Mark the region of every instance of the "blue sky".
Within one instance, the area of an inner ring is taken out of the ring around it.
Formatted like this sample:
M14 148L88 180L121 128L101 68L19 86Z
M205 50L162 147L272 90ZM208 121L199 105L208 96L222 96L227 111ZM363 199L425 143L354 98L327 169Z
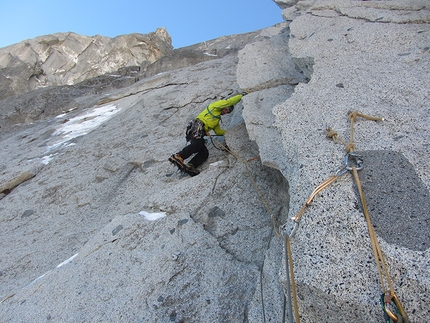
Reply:
M27 39L58 32L74 32L78 34L89 36L99 35L111 37L135 32L144 34L155 31L159 27L165 27L172 38L172 43L175 48L183 47L223 36L253 31L271 26L282 21L281 10L272 0L118 0L114 1L110 0L2 0L0 6L0 47L4 47Z

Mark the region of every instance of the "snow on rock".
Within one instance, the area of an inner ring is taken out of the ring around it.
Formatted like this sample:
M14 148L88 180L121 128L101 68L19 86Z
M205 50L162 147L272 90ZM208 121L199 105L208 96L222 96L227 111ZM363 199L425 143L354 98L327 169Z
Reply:
M151 213L144 211L139 212L139 214L143 216L146 220L151 221L155 221L160 219L166 216L166 214L165 212L161 212Z
M57 149L64 146L75 138L85 135L95 129L108 120L121 110L117 105L109 104L104 106L94 108L79 115L69 120L66 120L52 135L54 143L47 146L47 152ZM55 140L56 136L61 138L59 140Z

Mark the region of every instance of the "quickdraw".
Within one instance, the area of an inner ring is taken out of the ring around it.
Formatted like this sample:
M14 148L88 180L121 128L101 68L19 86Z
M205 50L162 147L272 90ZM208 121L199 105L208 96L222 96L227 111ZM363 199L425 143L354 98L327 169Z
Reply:
M392 291L388 291L381 295L381 304L384 311L384 318L386 323L390 323L394 322L401 323L408 323L410 322L403 308L401 303L396 294L390 292ZM392 308L396 313L395 315L390 308Z

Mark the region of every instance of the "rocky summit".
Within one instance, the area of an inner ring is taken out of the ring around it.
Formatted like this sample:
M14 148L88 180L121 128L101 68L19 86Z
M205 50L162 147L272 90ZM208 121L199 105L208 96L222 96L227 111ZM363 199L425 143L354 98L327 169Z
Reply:
M0 217L2 232L0 239L0 313L2 322L377 322L427 322L429 317L430 259L429 133L430 115L430 9L426 0L364 1L329 0L297 1L276 0L284 21L272 27L240 35L233 35L178 49L171 49L170 38L164 28L151 35L125 35L122 41L88 39L74 34L45 36L0 49L1 82L0 119ZM248 92L230 115L223 116L221 127L227 130L224 137L206 137L209 159L199 168L200 174L193 177L181 173L167 161L170 155L184 148L186 124L212 102L241 92ZM96 46L111 69L92 70L80 57L91 54L81 48ZM137 47L146 53L134 61L127 58L127 50ZM75 53L62 61L63 53Z
M70 85L107 73L111 73L128 66L149 65L172 51L171 39L165 28L160 28L149 34L131 34L110 38L97 35L92 37L84 36L69 32L42 36L0 49L0 99L41 88L53 86Z

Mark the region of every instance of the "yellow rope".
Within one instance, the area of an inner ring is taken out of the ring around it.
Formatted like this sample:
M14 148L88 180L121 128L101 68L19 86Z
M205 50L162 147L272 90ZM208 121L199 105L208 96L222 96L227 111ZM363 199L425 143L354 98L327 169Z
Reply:
M348 145L332 128L328 127L325 131L326 131L326 136L332 139L333 139L333 141L342 143L343 144L346 146Z
M352 167L352 173L354 178L359 192L364 213L368 228L368 230L371 242L375 260L378 270L382 286L382 290L385 294L386 290L384 284L383 275L381 265L382 262L385 270L386 268L385 261L378 241L373 227L371 221L368 210L367 205L362 188L360 180L358 176L358 173L355 167ZM387 271L386 270L387 277L391 290L393 290L392 283Z
M386 261L381 248L371 221L360 179L359 178L357 168L352 167L351 171L358 189L368 229L370 239L375 260L381 283L382 290L384 294L389 293L391 299L395 299L396 306L397 306L403 319L409 321L407 315L395 293L393 284L388 270ZM350 113L349 118L351 123L350 138L350 142L347 148L347 152L352 152L354 148L353 140L354 136L354 124L358 116L371 120L378 121L385 120L382 118L377 118L362 114L356 111ZM384 274L390 289L387 292L383 278ZM387 312L397 323L398 317L391 312Z
M393 299L404 321L409 322L407 315L400 301L395 293L392 281L388 270L386 261L382 251L371 221L361 184L356 166L350 168L359 192L364 214L367 224L373 252L381 283L383 293L390 295L385 297L390 301ZM354 141L354 124L358 116L370 120L379 121L385 120L382 118L374 117L359 113L358 111L349 112L350 128L350 139L348 143L340 138L338 134L333 129L329 127L326 130L326 135L335 142L339 142L345 145L347 153L353 153L355 148ZM293 219L297 224L307 208L318 194L336 180L339 176L337 174L330 177L317 187L312 193L306 202ZM397 316L387 309L385 309L390 318L397 322L399 321ZM384 275L389 286L389 290L386 290L384 279Z
M285 239L285 241L287 249L287 253L286 257L290 258L289 259L289 271L291 279L291 285L293 297L293 303L295 316L296 320L296 323L300 323L299 308L298 310L297 293L296 286L294 276L294 270L293 263L292 254L289 237L286 234ZM292 314L291 312L290 315Z
M333 175L326 180L316 188L315 189L310 196L306 202L296 215L293 220L297 223L299 222L300 218L304 213L307 207L309 207L314 198L323 190L326 188L338 178L338 176L337 175Z
M405 311L395 293L392 281L388 271L387 265L373 227L371 221L361 184L356 167L352 167L351 170L359 192L364 214L367 224L373 252L384 294L389 293L389 300L393 299L400 313L405 320L409 321ZM354 140L354 124L357 118L360 117L370 120L378 121L385 120L382 118L377 118L362 114L357 111L354 111L349 114L350 123L350 139L348 143L341 139L337 133L331 128L326 129L327 136L335 141L344 144L348 153L352 153L355 149ZM300 323L300 318L298 309L296 285L294 279L294 271L291 247L288 235L286 235L285 240L289 262L289 267L288 269L292 284L291 285L293 296L296 322ZM306 202L293 219L297 223L317 195L323 190L332 184L340 175L335 174L316 187L309 197ZM244 164L247 171L260 197L271 215L273 227L277 236L281 238L281 234L278 232L274 214L268 204L261 192L247 165L247 162L243 160L228 148L219 143L224 149ZM387 314L394 320L398 322L398 317L390 311L386 309ZM390 289L386 290L383 277L384 273Z
M368 210L367 205L362 188L358 173L355 167L352 167L352 173L354 178L359 192L361 201L363 208L363 212L365 216L367 224L375 260L379 275L382 287L383 294L389 293L390 299L394 299L400 313L404 320L409 320L405 311L400 301L397 297L394 291L394 287L387 267L386 261L381 248L372 224ZM384 273L390 289L387 292L384 282L383 275ZM386 313L397 322L398 318L392 312Z
M378 268L379 273L383 292L386 292L382 275L381 263L384 269L390 289L393 291L393 286L387 270L385 261L371 221L366 202L357 170L354 166L351 171L355 180L356 185L359 192L364 213L368 228L370 238L375 259L376 264ZM362 114L356 111L354 111L349 114L350 124L351 124L350 137L350 142L348 147L347 145L347 152L353 152L354 124L358 116L371 120L382 120L382 118L376 118Z

